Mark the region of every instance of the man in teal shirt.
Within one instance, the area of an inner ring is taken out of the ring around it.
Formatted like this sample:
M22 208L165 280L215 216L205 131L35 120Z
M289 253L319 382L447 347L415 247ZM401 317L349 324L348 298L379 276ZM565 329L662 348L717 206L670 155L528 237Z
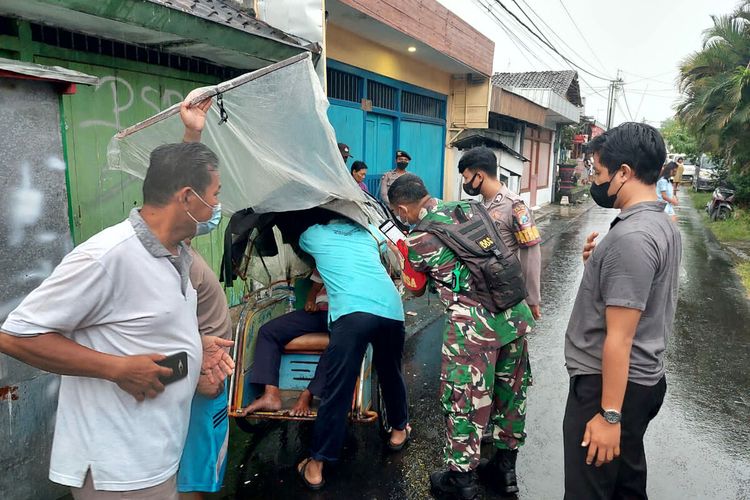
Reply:
M393 428L388 445L392 450L401 450L408 437L408 414L405 383L401 372L402 358L405 336L403 307L400 296L381 261L380 248L386 249L378 232L371 227L370 231L348 220L335 219L326 224L315 224L304 231L299 240L300 248L313 257L329 295L330 342L326 352L326 383L315 423L310 457L298 464L298 472L308 488L316 490L324 485L322 473L323 463L337 461L344 441L346 421L362 359L369 343L373 345L373 361L377 372L389 421Z

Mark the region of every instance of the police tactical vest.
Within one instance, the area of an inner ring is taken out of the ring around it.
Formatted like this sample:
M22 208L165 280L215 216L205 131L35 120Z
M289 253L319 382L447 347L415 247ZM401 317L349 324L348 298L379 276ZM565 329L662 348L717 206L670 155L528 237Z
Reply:
M450 214L454 220L453 224L424 219L415 227L414 231L428 232L435 236L456 255L457 259L467 267L469 271L473 290L457 292L478 302L494 315L514 306L526 298L527 294L520 263L517 255L506 247L497 231L496 226L485 207L477 202L469 201L462 204L468 203L470 213L466 213L461 204L456 205Z

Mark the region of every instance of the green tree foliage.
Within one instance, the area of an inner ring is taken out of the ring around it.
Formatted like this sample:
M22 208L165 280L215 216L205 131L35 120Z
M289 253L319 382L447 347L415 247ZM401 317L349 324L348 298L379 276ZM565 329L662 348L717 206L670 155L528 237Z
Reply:
M704 32L704 41L702 49L690 55L680 66L680 76L683 99L677 108L677 117L696 137L701 151L725 158L732 171L730 176L744 186L750 182L742 182L745 176L750 176L750 99L750 0L743 0L731 14L712 17L713 25ZM750 190L739 189L738 197L750 202Z
M670 118L661 123L661 132L665 140L669 146L670 152L683 154L690 158L698 158L700 151L695 136L686 126L676 119Z

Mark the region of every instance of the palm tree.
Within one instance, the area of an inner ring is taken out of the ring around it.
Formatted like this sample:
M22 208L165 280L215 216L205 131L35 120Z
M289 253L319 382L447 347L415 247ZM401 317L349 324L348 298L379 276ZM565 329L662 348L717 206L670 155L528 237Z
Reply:
M750 168L750 91L750 0L743 0L733 13L721 16L712 16L713 26L705 31L703 48L683 61L680 67L680 86L684 98L677 106L678 117L696 134L702 149L733 161L742 170Z

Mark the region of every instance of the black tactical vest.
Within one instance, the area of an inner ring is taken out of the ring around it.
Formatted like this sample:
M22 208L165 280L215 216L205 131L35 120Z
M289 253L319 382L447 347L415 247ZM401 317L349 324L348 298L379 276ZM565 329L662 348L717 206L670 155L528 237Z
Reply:
M431 233L455 253L457 259L469 269L473 290L468 292L458 292L478 302L494 315L516 305L526 298L527 292L524 282L520 262L516 254L508 249L499 235L495 224L485 207L480 203L472 201L458 203L450 214L455 223L450 224L424 219L413 230ZM466 213L464 208L467 204L471 213Z

